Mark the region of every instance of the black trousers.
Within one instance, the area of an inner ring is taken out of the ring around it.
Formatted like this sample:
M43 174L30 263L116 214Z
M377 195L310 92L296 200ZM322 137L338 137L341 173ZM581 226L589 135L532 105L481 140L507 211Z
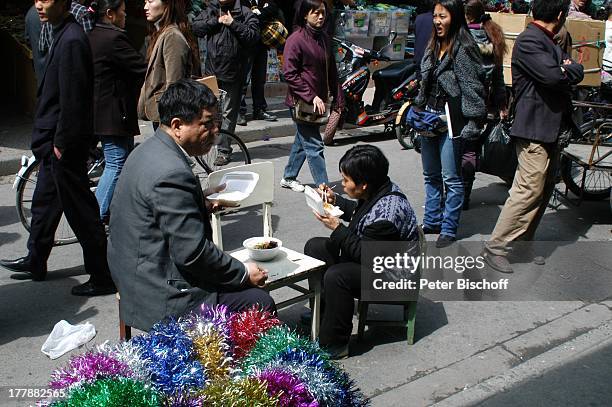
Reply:
M63 212L82 248L85 269L91 276L94 283L107 284L111 279L106 257L107 240L104 228L99 216L99 207L94 194L90 189L87 173L87 150L77 153L66 152L59 161L50 148L43 153L37 152L36 156L40 163L37 182L33 196L31 230L28 241L28 247L32 270L36 273L45 273L47 261L53 246L55 233Z
M304 249L305 254L325 262L327 266L323 280L323 299L325 304L320 331L319 342L323 346L348 344L351 335L354 306L354 299L361 296L361 268L360 264L345 259L339 254L340 250L329 238L315 237L307 242Z
M274 301L268 292L259 288L250 288L245 290L230 292L218 292L218 304L226 305L231 312L239 312L247 309L255 305L256 305L265 311L276 313L276 306Z
M265 111L267 108L267 104L265 98L265 85L267 77L267 66L268 48L260 42L259 44L254 47L252 52L249 57L248 64L249 69L245 71L245 78L243 84L240 112L245 115L247 107L246 104L245 97L249 83L250 81L253 103L253 112Z

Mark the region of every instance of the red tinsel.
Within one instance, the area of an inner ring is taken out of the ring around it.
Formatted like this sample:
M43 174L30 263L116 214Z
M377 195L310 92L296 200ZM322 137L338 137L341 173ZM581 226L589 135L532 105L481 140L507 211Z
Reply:
M269 329L275 326L281 325L281 322L268 311L262 311L254 307L248 310L234 314L230 318L229 323L231 340L234 345L234 359L239 359L245 356L253 347L259 337Z

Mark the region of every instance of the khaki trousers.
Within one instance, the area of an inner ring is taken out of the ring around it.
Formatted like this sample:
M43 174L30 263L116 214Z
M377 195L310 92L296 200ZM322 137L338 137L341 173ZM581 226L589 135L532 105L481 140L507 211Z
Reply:
M508 243L515 241L528 241L532 240L554 190L559 156L559 149L557 143L544 144L523 139L515 138L515 144L518 160L518 164L510 194L501 212L487 247L492 254L505 256L508 252Z

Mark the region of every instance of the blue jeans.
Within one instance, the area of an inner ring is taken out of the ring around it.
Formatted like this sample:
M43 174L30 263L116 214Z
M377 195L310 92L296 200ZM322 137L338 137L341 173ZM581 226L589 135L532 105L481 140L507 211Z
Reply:
M288 163L284 171L284 178L290 180L296 179L302 166L307 158L313 179L317 186L323 183L328 184L328 179L325 162L324 153L324 146L318 125L303 124L295 122L297 129L294 142L291 150Z
M462 138L449 139L448 135L435 137L421 137L421 154L426 196L424 220L423 225L434 228L441 227L441 234L456 237L464 196L464 190L461 173L461 152ZM446 186L446 198L444 204L442 200L443 186Z
M134 146L134 138L121 136L103 136L101 137L105 160L105 167L102 175L99 181L96 191L96 196L100 209L100 216L103 221L107 220L110 214L109 209L115 186L128 155Z

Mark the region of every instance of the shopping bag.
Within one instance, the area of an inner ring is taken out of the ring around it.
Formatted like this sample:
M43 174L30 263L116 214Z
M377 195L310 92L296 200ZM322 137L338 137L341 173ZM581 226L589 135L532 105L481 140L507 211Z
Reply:
M504 178L513 178L518 162L514 143L510 133L511 124L500 121L492 127L491 131L485 137L482 146L479 171L488 174Z

